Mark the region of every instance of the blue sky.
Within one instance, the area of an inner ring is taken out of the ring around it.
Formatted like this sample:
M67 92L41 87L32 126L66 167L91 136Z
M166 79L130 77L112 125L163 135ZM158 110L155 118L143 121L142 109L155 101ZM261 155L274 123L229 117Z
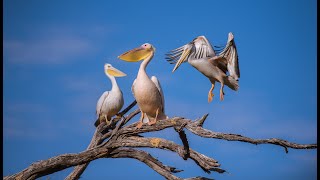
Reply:
M161 83L165 96L166 113L170 116L180 116L193 119L209 113L205 128L220 132L240 134L254 138L280 138L299 143L316 143L317 117L316 37L316 0L225 1L78 1L48 1L32 0L28 1L4 0L3 32L3 100L3 128L4 134L3 169L4 175L13 174L29 166L32 162L49 158L63 153L76 153L85 150L94 132L95 108L97 100L104 91L111 89L111 83L104 73L103 65L108 62L128 75L117 79L125 97L125 106L133 101L131 86L141 63L129 63L118 60L117 56L126 51L147 42L155 45L156 53L147 70L148 74L157 76ZM207 175L191 160L184 161L174 153L152 149L148 151L164 163L185 170L175 175L183 177L205 176L220 179L316 179L317 150L290 150L286 155L282 147L267 145L254 145L238 142L199 138L187 132L191 148L218 160L222 168L230 172L223 174L214 173ZM216 86L214 100L208 105L207 94L211 86L209 80L185 62L176 72L172 73L173 66L165 61L165 53L188 42L200 35L205 35L213 45L225 45L229 31L233 32L237 46L241 75L238 93L225 87L225 99L222 103L218 97L220 84ZM117 179L164 179L146 165L135 160L121 159L100 159L91 163L82 176L82 180L114 178L110 173L117 172ZM180 143L178 136L172 129L147 135L158 136ZM51 179L64 179L72 168L50 175Z

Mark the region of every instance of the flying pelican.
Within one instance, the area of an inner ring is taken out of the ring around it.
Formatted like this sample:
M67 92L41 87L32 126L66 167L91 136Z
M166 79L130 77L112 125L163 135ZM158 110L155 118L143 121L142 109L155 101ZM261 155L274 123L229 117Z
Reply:
M139 47L128 51L118 56L119 59L130 62L136 62L144 60L141 64L138 72L137 77L134 81L132 87L132 91L134 96L141 111L141 116L137 128L141 128L144 122L150 125L155 124L157 120L167 119L168 118L165 114L164 109L164 98L162 89L160 83L156 77L152 75L151 80L148 76L146 72L146 67L153 57L155 52L155 48L149 43L145 43Z
M112 89L110 91L106 91L102 94L97 103L96 110L96 115L98 116L98 120L96 121L95 126L97 126L102 122L105 120L107 124L108 123L110 122L111 118L119 112L123 106L124 102L122 91L120 89L116 81L115 77L121 77L126 76L126 74L115 68L110 64L105 64L104 67L105 74L108 76L111 81L112 85Z
M226 45L223 50L214 50L209 42L205 36L199 36L189 43L182 46L176 49L172 50L166 54L166 59L172 64L176 64L172 72L174 72L183 62L187 62L199 71L209 79L212 85L209 91L208 96L208 102L212 101L214 95L212 92L215 86L215 81L221 82L220 95L221 102L224 98L224 94L223 89L225 84L226 85L233 90L237 91L239 87L238 82L239 77L240 79L240 73L238 60L238 56L233 34L230 32L228 35L228 40ZM218 55L215 54L220 51Z

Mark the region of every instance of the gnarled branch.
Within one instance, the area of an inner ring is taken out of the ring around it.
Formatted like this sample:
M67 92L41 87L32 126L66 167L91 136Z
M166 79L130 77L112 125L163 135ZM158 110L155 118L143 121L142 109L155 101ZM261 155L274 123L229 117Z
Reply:
M4 179L33 179L47 175L76 165L74 171L65 179L79 179L81 175L91 161L100 158L134 158L144 163L164 177L168 179L182 179L172 174L182 171L172 167L164 165L158 160L145 151L134 149L136 147L143 147L163 149L175 152L184 159L191 159L208 174L212 171L221 173L225 172L217 161L198 152L190 148L184 129L188 130L194 134L201 137L219 139L230 141L239 141L254 144L269 144L278 145L284 147L287 153L287 148L300 149L316 149L318 144L300 144L289 142L285 140L273 138L265 139L254 139L240 135L227 133L216 132L203 128L203 124L207 118L208 114L199 119L194 121L180 117L175 117L165 120L161 120L152 126L144 125L139 129L136 128L137 122L127 125L128 122L140 112L138 109L132 112L128 116L123 116L135 105L135 101L131 105L122 112L122 119L114 117L110 124L100 123L98 126L88 147L85 151L75 154L65 154L48 159L36 162L32 164L27 168L16 174L4 177ZM183 143L183 147L174 142L161 138L147 138L140 136L143 133L159 131L167 128L173 128L178 132L179 136ZM201 177L193 177L188 180L195 179L203 180L209 178Z
M174 173L180 172L183 170L177 170L176 168L164 165L159 161L148 153L144 151L131 148L120 148L110 153L110 157L115 158L133 158L138 160L144 163L166 178L175 180L176 179L181 179L171 174Z
M300 144L289 142L288 141L276 138L262 139L254 139L240 135L236 134L223 133L215 132L202 128L202 125L199 126L199 119L198 121L191 123L189 123L186 127L187 129L196 135L207 138L221 139L231 141L240 141L258 145L259 144L272 144L281 146L285 148L286 153L288 153L288 148L297 149L315 149L317 148L317 144ZM206 119L207 115L204 115L200 120L205 121L201 119Z

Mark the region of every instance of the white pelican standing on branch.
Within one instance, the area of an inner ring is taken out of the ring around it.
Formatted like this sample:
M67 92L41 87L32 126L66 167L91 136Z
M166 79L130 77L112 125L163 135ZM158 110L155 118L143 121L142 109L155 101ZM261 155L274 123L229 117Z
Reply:
M121 77L126 76L126 74L115 68L110 64L105 64L104 67L105 74L108 76L111 81L112 85L112 87L111 91L106 91L102 94L97 103L96 109L96 113L98 117L98 121L96 121L95 126L97 126L102 122L105 120L107 124L110 122L111 118L119 112L123 106L124 102L122 91L120 89L116 81L115 77Z
M209 42L205 36L199 36L189 43L176 49L172 50L166 55L166 59L172 64L176 64L172 72L174 72L183 62L187 62L207 77L210 81L212 85L209 91L208 96L208 102L212 101L214 95L212 92L214 88L216 80L221 83L220 94L220 100L222 101L224 98L224 94L223 89L225 84L226 85L233 90L237 91L239 87L238 82L239 77L240 79L240 73L238 60L238 56L233 34L230 32L228 35L228 39L227 44L223 50L214 50ZM218 56L215 53L219 51L221 51ZM229 72L229 75L226 73Z
M132 87L132 91L135 98L140 109L141 113L141 117L137 126L137 128L141 128L144 122L150 125L155 124L157 120L167 119L168 118L165 114L164 107L164 97L162 89L160 83L156 77L152 75L151 80L148 76L146 72L146 67L153 57L155 52L155 48L149 43L145 43L139 47L126 52L118 56L119 59L130 62L136 62L144 60L141 64L138 72L137 77L134 81Z

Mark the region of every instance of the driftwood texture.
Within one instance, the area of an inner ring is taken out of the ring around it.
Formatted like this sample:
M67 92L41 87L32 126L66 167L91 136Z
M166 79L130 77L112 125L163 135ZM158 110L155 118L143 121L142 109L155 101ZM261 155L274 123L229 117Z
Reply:
M20 172L13 175L4 177L5 180L18 179L18 180L35 179L70 167L75 166L74 170L66 178L67 180L78 179L91 161L100 158L132 158L142 162L167 179L174 179L172 180L182 179L174 174L183 171L169 166L165 165L145 151L135 149L135 147L141 147L156 148L175 152L185 160L191 159L207 173L215 172L222 173L227 172L220 168L218 161L200 153L190 148L186 135L184 131L186 129L198 136L206 138L211 138L232 141L240 141L257 145L260 144L270 144L282 146L288 154L288 148L299 149L316 149L318 144L300 144L289 142L285 140L273 138L267 139L254 139L237 134L233 134L216 132L203 128L203 124L206 119L208 114L194 121L180 117L174 117L167 120L162 120L151 126L145 124L139 129L136 128L137 122L126 125L133 117L140 113L139 109L133 111L129 114L125 115L131 108L135 106L135 101L119 114L123 118L114 118L110 124L101 123L96 129L87 150L76 154L64 154L45 160L35 162L25 169ZM141 135L143 133L159 131L167 128L174 128L182 141L183 146L179 145L174 142L164 139L155 137L153 138L146 138ZM187 180L204 180L209 178L203 177L192 177Z

